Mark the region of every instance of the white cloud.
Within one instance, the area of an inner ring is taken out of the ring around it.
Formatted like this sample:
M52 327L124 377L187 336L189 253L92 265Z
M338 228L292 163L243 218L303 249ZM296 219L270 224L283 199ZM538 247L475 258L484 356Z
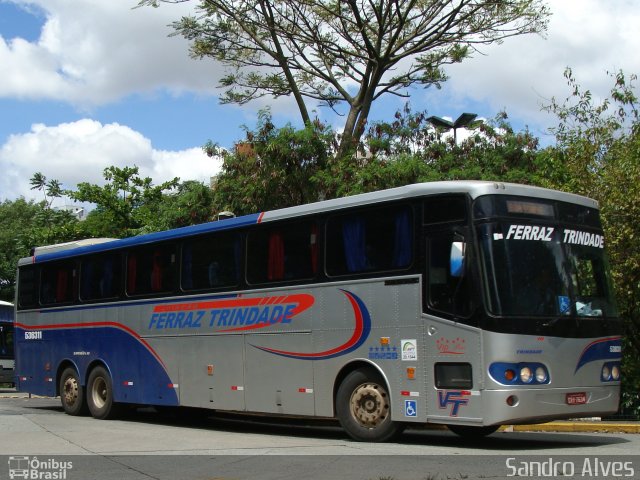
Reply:
M552 14L546 39L534 34L505 40L503 44L490 46L482 50L484 54L449 68L450 79L445 90L452 96L444 100L438 91L429 91L427 97L431 103L443 108L443 100L448 101L454 115L470 101L484 102L497 112L505 107L510 115L519 117L527 124L547 125L555 120L548 114L541 111L541 105L548 104L552 96L562 100L571 94L562 73L566 67L571 67L577 80L582 87L591 90L595 99L606 97L614 82L606 74L622 69L627 74L640 73L640 57L637 53L640 46L637 27L640 23L640 10L635 0L602 1L598 0L548 0Z
M73 189L80 182L104 184L102 173L105 168L112 165L120 167L137 165L141 175L151 177L156 185L177 176L182 180L196 180L208 183L210 177L220 170L220 160L210 158L200 149L194 148L181 151L163 151L153 150L150 140L128 127L114 123L104 125L88 118L74 122L51 126L40 124L33 125L30 132L12 135L0 148L0 201L21 196L40 199L39 193L30 190L29 179L36 172L42 172L48 179L57 179L63 183L64 188Z
M137 0L106 1L102 0L13 0L18 4L32 7L36 5L46 13L46 20L39 38L36 43L17 38L7 41L0 37L0 63L3 67L3 74L0 78L0 96L30 99L50 99L63 100L76 105L90 107L116 100L132 93L151 93L158 89L167 89L176 93L191 91L213 94L222 68L211 61L195 61L188 56L188 42L181 37L168 37L173 31L170 23L192 12L195 3L190 2L156 8L135 8Z

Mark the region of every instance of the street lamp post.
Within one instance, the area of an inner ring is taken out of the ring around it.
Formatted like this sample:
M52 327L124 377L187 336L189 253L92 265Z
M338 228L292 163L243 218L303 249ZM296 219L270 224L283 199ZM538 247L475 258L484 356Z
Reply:
M446 131L453 129L454 139L454 143L458 144L457 143L457 129L462 127L466 127L470 125L476 118L478 114L468 113L462 113L454 122L450 121L440 117L434 116L428 117L427 121L437 128Z

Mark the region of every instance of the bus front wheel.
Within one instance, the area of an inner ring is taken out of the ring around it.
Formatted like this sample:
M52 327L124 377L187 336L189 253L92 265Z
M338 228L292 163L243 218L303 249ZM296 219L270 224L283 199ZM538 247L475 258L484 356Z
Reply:
M481 438L490 435L498 430L500 426L499 425L489 426L475 426L453 425L447 425L448 429L454 433L460 436L467 438Z
M67 414L75 416L83 415L87 413L87 407L84 389L80 382L78 372L73 367L68 367L63 372L60 378L59 390L63 409Z
M107 370L101 366L97 366L91 372L87 384L87 402L89 410L92 416L97 419L110 419L116 417L119 411L118 406L113 400L113 387L111 378Z
M391 420L390 398L385 383L375 370L368 368L362 368L349 373L339 386L336 397L336 411L338 419L344 430L354 439L358 441L374 441L381 442L389 440L403 431L404 425Z

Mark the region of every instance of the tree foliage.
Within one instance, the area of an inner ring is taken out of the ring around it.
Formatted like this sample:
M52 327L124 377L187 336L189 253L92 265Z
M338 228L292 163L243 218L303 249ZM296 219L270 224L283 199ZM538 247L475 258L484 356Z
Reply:
M57 243L72 240L81 235L78 221L69 212L52 210L47 202L26 201L23 197L13 201L6 200L0 204L0 299L7 301L13 301L17 263L20 258L28 256L32 247Z
M218 211L229 210L238 215L312 202L324 196L318 191L317 174L325 169L330 160L334 135L332 131L316 121L299 131L288 125L282 128L276 128L268 111L262 111L259 117L258 124L255 130L246 130L246 141L238 144L234 152L224 155L222 169L215 182L214 189L214 202Z
M333 155L338 143L337 134L317 121L303 129L297 130L288 125L278 129L267 112L262 112L255 130L247 129L245 141L237 145L235 151L225 153L222 169L214 184L214 207L216 211L230 210L239 215L290 206L425 181L465 179L480 179L510 181L537 185L546 169L545 158L539 158L538 139L527 130L515 133L502 112L495 120L481 124L472 136L461 142L455 142L438 134L426 120L427 112L413 112L408 104L398 111L391 122L379 122L370 126L358 151L347 156Z
M210 186L197 181L190 180L178 184L175 192L164 194L158 206L157 215L151 217L144 227L147 232L159 231L204 223L214 219L214 192Z
M120 237L135 235L146 231L146 225L151 224L156 217L165 191L169 191L177 187L179 179L175 178L156 186L152 184L152 179L148 177L142 178L139 174L139 168L135 166L122 168L111 166L104 170L103 175L106 182L103 186L85 182L79 183L76 190L69 190L64 192L75 201L92 203L97 206L96 210L90 213L88 217L86 227L93 227L90 232L93 236Z
M385 94L406 95L407 87L438 85L447 78L442 67L469 57L477 48L518 35L545 31L549 11L541 0L456 0L391 1L347 0L286 0L282 1L258 0L200 0L197 7L198 15L183 18L173 24L176 31L191 42L191 55L197 58L211 57L229 68L221 83L227 90L221 101L241 104L263 96L293 96L305 125L311 122L308 100L333 108L346 104L347 110L339 154L344 154L358 143L365 130L372 103ZM157 6L161 3L181 3L189 0L140 0L139 5Z

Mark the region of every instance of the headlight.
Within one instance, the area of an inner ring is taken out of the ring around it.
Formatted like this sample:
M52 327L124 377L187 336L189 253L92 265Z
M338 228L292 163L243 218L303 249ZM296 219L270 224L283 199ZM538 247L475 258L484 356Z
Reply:
M620 369L618 365L614 365L611 369L611 376L613 380L620 380L621 374Z
M610 370L608 365L604 365L602 369L602 379L603 381L607 381L611 379L611 370Z
M489 365L489 374L494 380L503 385L541 385L550 383L550 377L548 368L544 364L537 362L521 362L517 363L501 362L496 362Z
M520 380L524 383L530 383L534 377L530 368L526 366L521 368L520 373Z

